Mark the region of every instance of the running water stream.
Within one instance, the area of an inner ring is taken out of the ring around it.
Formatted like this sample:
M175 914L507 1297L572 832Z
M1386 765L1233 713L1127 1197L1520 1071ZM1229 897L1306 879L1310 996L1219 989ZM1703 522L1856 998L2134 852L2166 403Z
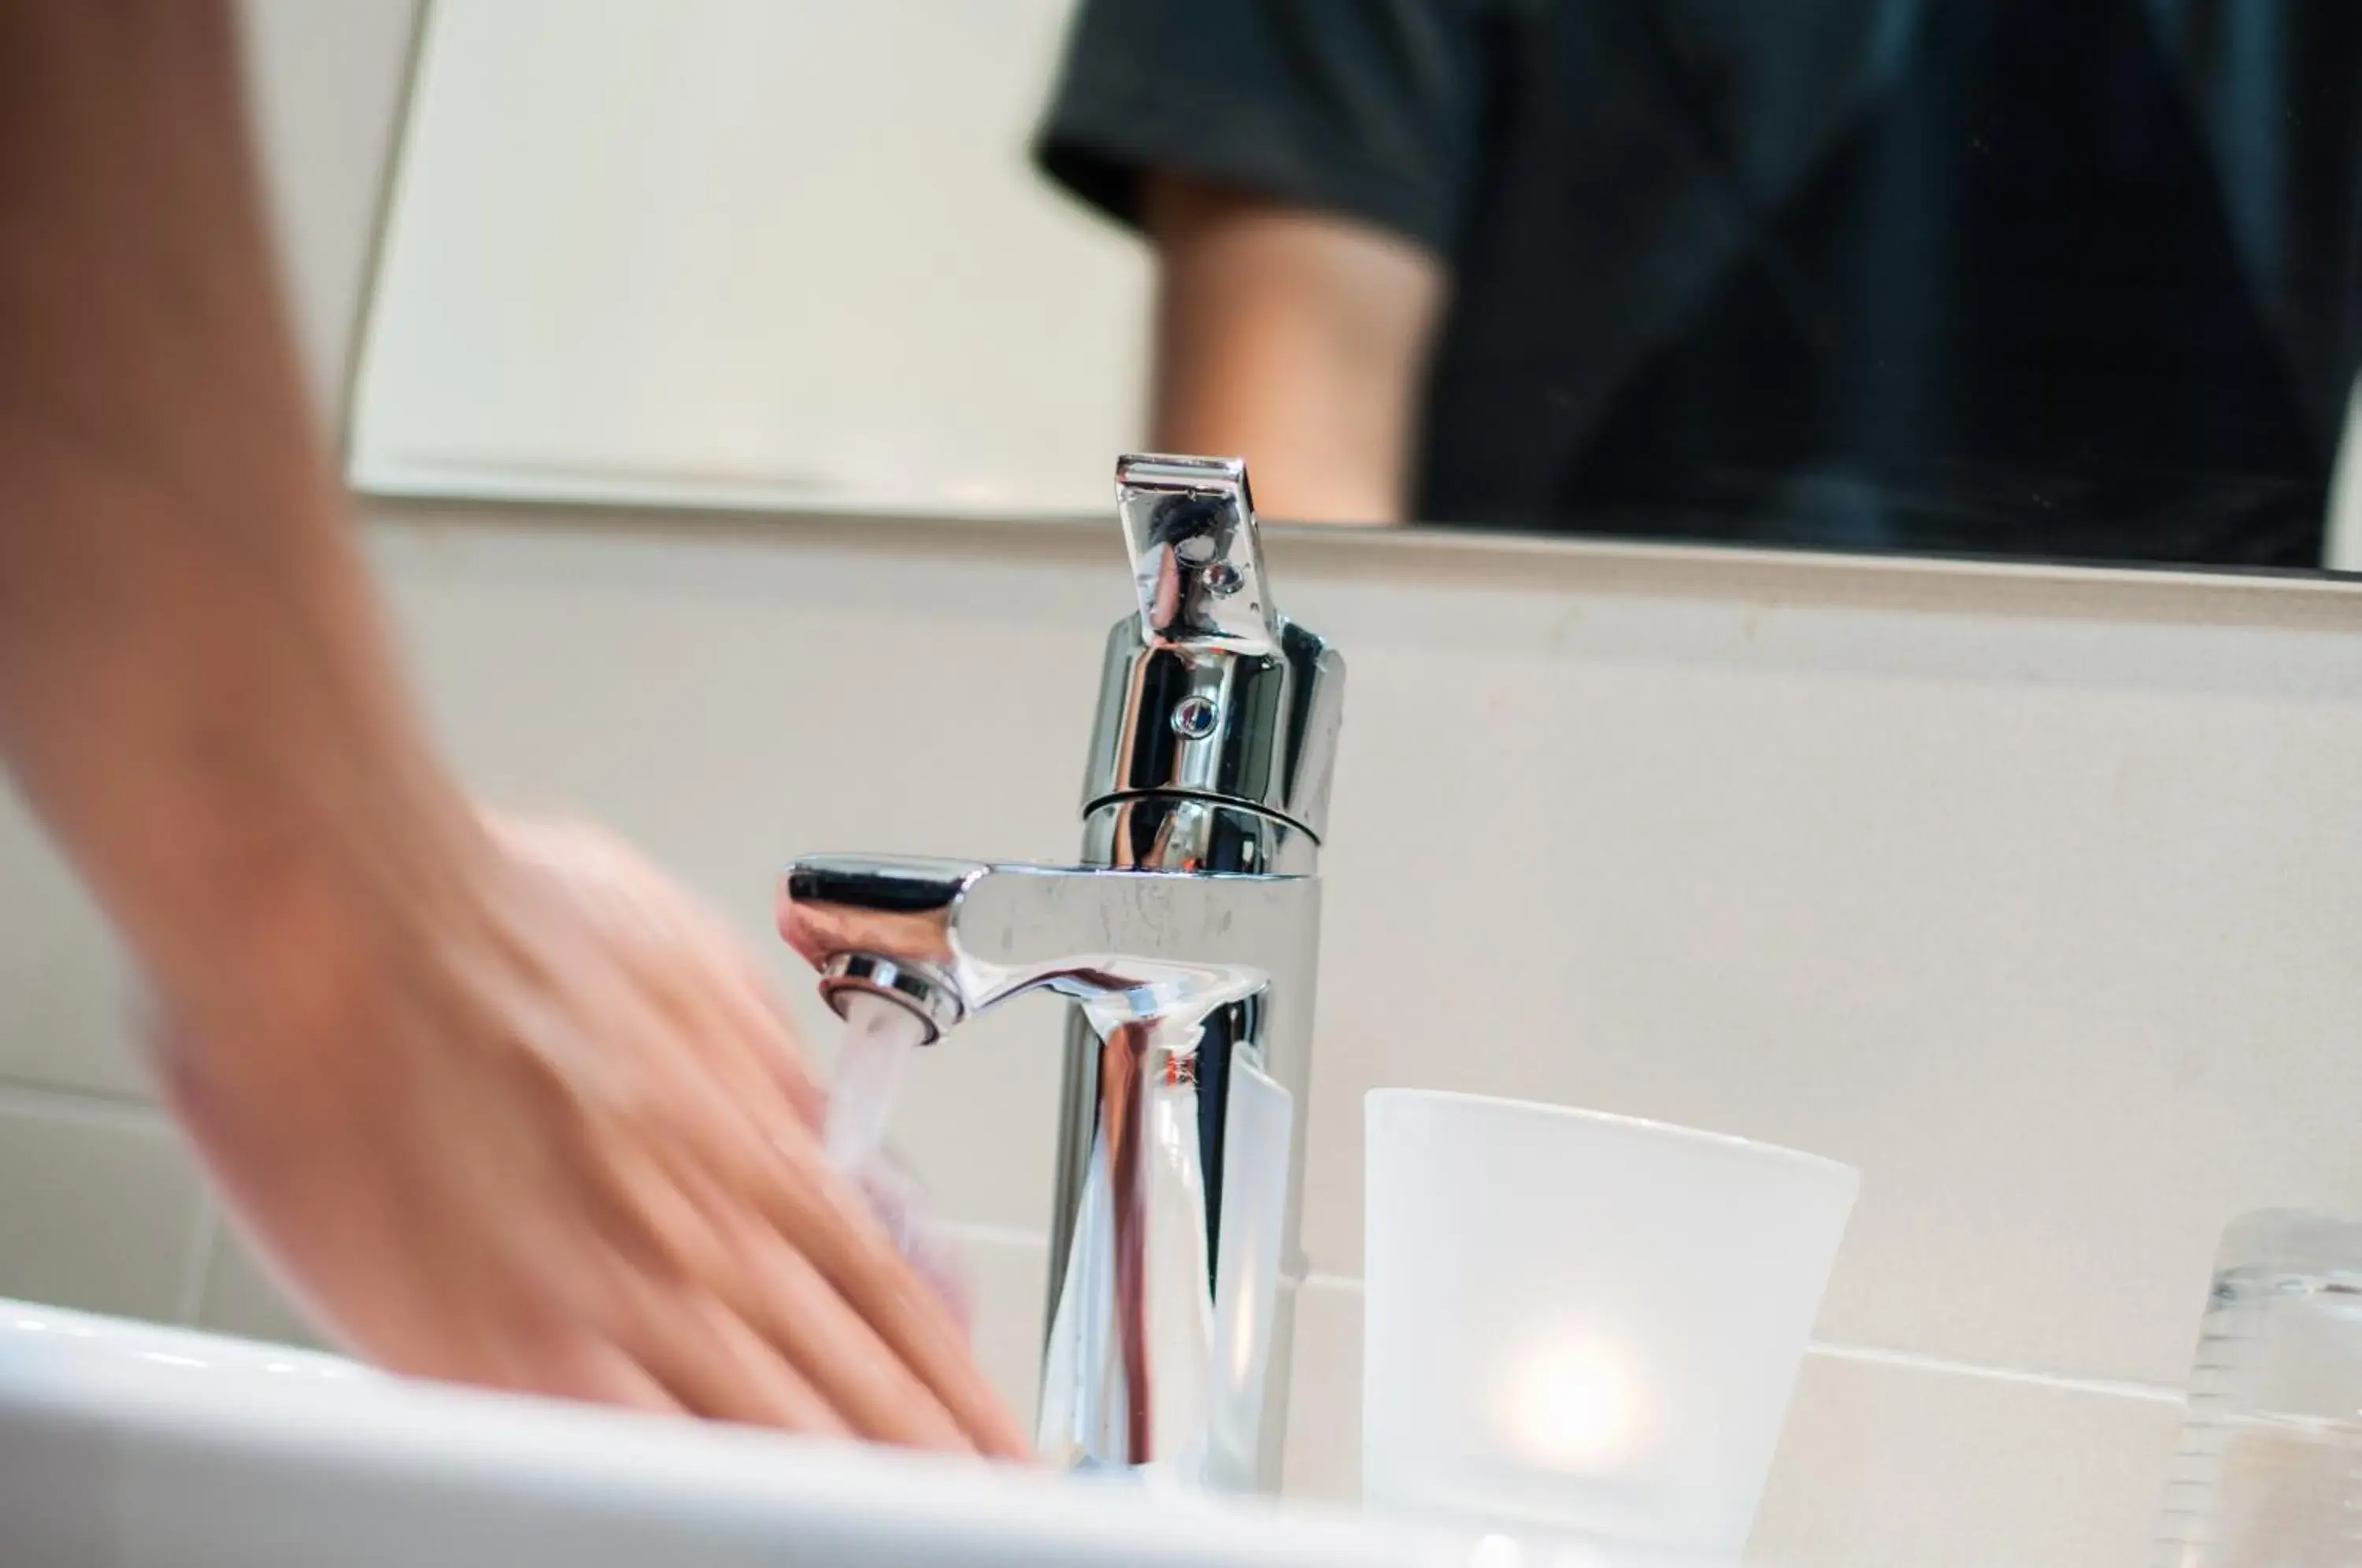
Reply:
M928 1025L907 1008L882 997L856 992L844 998L844 1029L836 1057L824 1134L824 1149L832 1164L857 1185L892 1240L965 1324L970 1318L971 1294L959 1252L931 1221L925 1197L913 1177L887 1150L887 1134L909 1066L928 1039Z
M887 1130L911 1060L926 1042L928 1026L914 1012L885 998L856 990L844 996L843 1015L845 1026L836 1058L825 1133L826 1153L839 1170L864 1178L881 1159Z

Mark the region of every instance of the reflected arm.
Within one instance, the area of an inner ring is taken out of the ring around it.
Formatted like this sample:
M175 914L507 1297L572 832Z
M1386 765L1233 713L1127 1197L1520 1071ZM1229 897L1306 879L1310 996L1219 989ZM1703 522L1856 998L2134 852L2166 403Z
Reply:
M1153 437L1159 449L1242 455L1253 470L1260 511L1273 519L1398 524L1407 516L1420 392L1447 286L1446 266L1431 251L1377 227L1169 173L1151 175L1144 194L1145 222L1159 259Z

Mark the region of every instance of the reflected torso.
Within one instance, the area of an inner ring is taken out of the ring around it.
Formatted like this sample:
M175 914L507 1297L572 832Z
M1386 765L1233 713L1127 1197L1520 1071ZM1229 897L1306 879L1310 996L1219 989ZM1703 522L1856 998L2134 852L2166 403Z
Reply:
M1756 9L1658 0L1648 6L1505 5L1481 57L1490 110L1457 270L1458 294L1431 381L1421 515L1483 525L2045 556L2304 566L2318 561L2328 474L2353 366L2357 89L2362 8L2298 0L2219 7L2147 0L1941 6L1909 0L1823 0Z

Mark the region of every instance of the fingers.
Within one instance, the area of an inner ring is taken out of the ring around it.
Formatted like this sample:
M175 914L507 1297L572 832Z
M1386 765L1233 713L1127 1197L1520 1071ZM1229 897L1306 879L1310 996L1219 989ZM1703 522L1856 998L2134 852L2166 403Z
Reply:
M726 1303L814 1387L854 1433L868 1439L950 1452L975 1452L977 1446L931 1388L851 1306L806 1255L771 1226L758 1198L768 1171L752 1170L741 1184L726 1186L711 1164L687 1164L677 1175L701 1215L705 1238L696 1244L720 1265L701 1271ZM730 1157L727 1149L712 1148L705 1154Z
M687 1408L634 1358L610 1341L584 1338L555 1350L537 1380L536 1393L656 1413L684 1414Z
M828 1172L824 1162L789 1163L723 1107L700 1095L676 1104L681 1117L651 1143L612 1147L577 1179L576 1190L599 1195L597 1225L617 1252L600 1295L635 1303L660 1291L657 1306L628 1309L618 1334L676 1400L696 1413L811 1431L835 1431L948 1452L975 1452L984 1446L924 1379L769 1219L782 1200L771 1191L786 1168ZM782 1109L769 1118L782 1143L812 1148L813 1133ZM730 1321L714 1326L679 1304L683 1296L720 1304ZM835 1215L838 1223L876 1224L866 1211L853 1208ZM883 1252L900 1267L901 1258L888 1243ZM682 1342L712 1335L712 1344Z
M590 1168L573 1172L574 1191L597 1193L623 1267L604 1309L584 1300L604 1329L548 1375L555 1391L816 1433L847 1434L933 1449L1027 1459L1031 1445L973 1362L963 1328L819 1149L826 1098L805 1066L787 1015L752 958L722 922L609 834L568 824L496 822L493 830L513 854L544 870L590 942L582 951L552 952L554 988L591 1005L592 1032L614 1050L590 1058L619 1070L578 1124Z
M743 1260L758 1303L749 1312L750 1320L808 1378L855 1433L867 1439L946 1452L973 1453L977 1448L943 1402L819 1273L807 1257L775 1235L749 1236Z
M826 1096L810 1070L789 1011L745 946L705 911L691 911L683 916L680 929L700 940L700 961L694 967L698 982L695 995L679 999L718 1025L710 1036L732 1059L723 1065L735 1079L747 1073L759 1077L769 1096L777 1096L807 1127L818 1131L825 1121Z
M657 1299L641 1321L636 1360L682 1409L705 1418L775 1428L816 1436L852 1436L852 1429L800 1371L721 1301L691 1291Z
M734 1011L734 1019L758 1066L766 1071L808 1126L819 1131L825 1122L827 1097L811 1072L788 1009L760 968L744 950L732 944L736 984L719 993Z
M502 823L498 831L592 902L608 929L632 938L624 946L675 1016L691 1043L706 1048L710 1064L733 1079L742 1093L751 1091L750 1075L785 1099L808 1124L817 1128L824 1116L825 1097L806 1066L790 1016L745 946L718 916L613 835L589 824Z
M783 1178L767 1184L773 1221L787 1242L798 1250L896 1357L930 1390L981 1453L1010 1459L1030 1459L1032 1447L975 1362L966 1336L950 1309L889 1239L858 1198L808 1141L781 1140L777 1146Z
M891 1266L866 1288L855 1282L846 1297L951 1413L981 1454L1028 1463L1035 1456L1032 1443L977 1364L966 1332L941 1297L897 1253L889 1253Z

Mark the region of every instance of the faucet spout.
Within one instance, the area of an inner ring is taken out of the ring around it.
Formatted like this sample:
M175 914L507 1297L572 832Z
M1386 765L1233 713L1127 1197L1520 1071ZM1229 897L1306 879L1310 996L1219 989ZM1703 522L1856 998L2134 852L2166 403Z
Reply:
M778 912L781 935L822 974L824 988L886 989L926 1016L937 1032L1025 991L1045 988L1073 999L1108 1026L1129 1020L1197 1017L1265 988L1272 955L1286 952L1318 889L1311 878L1061 867L914 858L830 856L799 860L782 878ZM877 984L881 962L902 980Z
M1275 1487L1279 1477L1295 1292L1306 1271L1299 1245L1302 1145L1319 933L1318 851L1325 827L1344 674L1337 652L1272 603L1242 464L1234 459L1138 455L1119 462L1116 492L1140 608L1111 629L1083 791L1085 865L1061 867L851 856L815 856L790 866L778 890L778 924L840 1010L854 991L891 998L924 1021L932 1043L969 1017L1031 990L1070 999L1038 1444L1044 1457L1071 1466L1147 1468L1220 1488Z
M1046 989L1074 999L1087 1025L1097 1090L1086 1171L1071 1214L1048 1343L1040 1439L1044 1453L1074 1464L1164 1465L1197 1479L1249 1486L1262 1463L1264 1390L1286 1275L1297 1101L1272 1072L1272 1051L1301 1041L1288 1022L1308 1001L1317 931L1318 881L1308 876L1110 869L826 855L796 861L782 878L778 913L782 936L818 969L833 1006L853 990L886 995L921 1015L937 1039L963 1020L1028 991Z

